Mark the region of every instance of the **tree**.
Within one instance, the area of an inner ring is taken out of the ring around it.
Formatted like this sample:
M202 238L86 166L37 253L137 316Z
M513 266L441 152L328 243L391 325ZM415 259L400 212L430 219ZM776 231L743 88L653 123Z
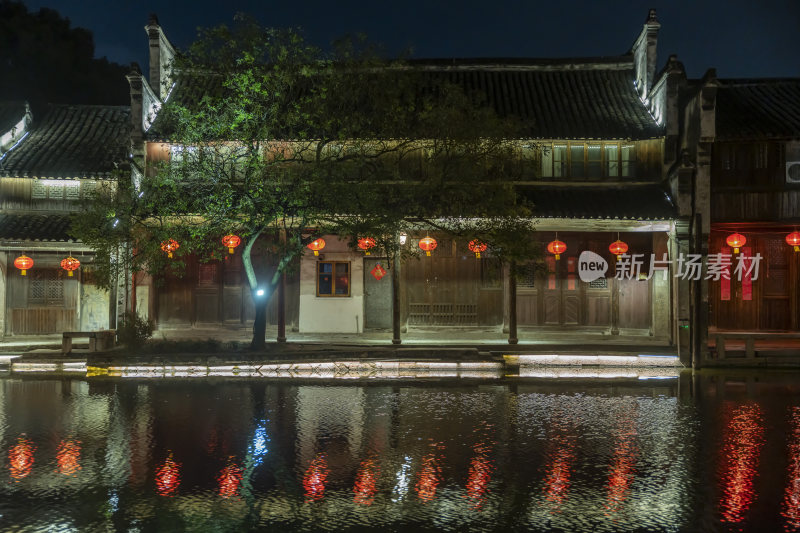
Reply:
M103 58L96 60L92 34L87 29L71 27L70 21L54 10L43 8L36 13L30 12L23 3L4 0L0 3L0 63L3 67L3 74L0 78L0 100L28 100L36 111L42 103L107 104L123 105L129 103L129 89L124 78L127 68Z
M243 238L243 263L256 308L252 348L264 347L267 299L281 287L281 277L321 232L355 237L373 235L395 267L409 249L399 247L398 234L428 229L473 235L493 243L498 254L524 253L511 235L533 230L513 181L520 175L516 121L499 117L476 97L403 61L387 61L362 40L343 40L328 54L306 43L295 30L266 29L241 17L233 29L223 26L204 31L198 41L174 64L178 80L171 98L162 107L149 135L171 143L171 157L148 169L139 187L122 191L116 198L99 198L82 227L94 231L83 240L94 243L108 261L120 247L129 251L126 261L133 271L145 269L156 275L164 268L180 269L180 260L167 262L157 244L171 237L181 242L181 253L208 257L225 233L235 233ZM266 277L253 261L264 254L273 262L272 276ZM108 230L110 221L117 220L117 231Z

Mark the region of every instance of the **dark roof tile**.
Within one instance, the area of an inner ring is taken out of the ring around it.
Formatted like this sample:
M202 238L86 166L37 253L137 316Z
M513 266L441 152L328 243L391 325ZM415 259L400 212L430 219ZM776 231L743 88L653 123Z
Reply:
M751 80L719 80L720 84L716 100L716 136L718 140L792 139L800 138L800 78L793 79Z
M70 223L70 215L16 215L0 214L0 239L16 241L65 242L72 242L75 240L69 235Z
M0 161L0 176L22 177L79 178L83 177L106 178L116 168L115 164L127 163L130 144L130 108L123 106L104 106L49 104L42 119L35 118L28 137Z

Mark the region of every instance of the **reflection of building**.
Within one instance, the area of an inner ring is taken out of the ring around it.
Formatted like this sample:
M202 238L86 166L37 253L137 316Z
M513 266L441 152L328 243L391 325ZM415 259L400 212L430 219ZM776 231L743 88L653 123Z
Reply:
M25 103L0 103L0 270L0 334L45 334L65 331L107 329L109 325L109 295L92 284L89 266L93 259L92 250L69 236L69 216L79 208L81 200L91 194L100 184L109 182L118 163L124 164L128 158L130 112L128 107L50 104L33 116ZM70 277L60 262L73 255L82 265ZM28 269L25 276L13 263L23 254L33 260L33 268Z

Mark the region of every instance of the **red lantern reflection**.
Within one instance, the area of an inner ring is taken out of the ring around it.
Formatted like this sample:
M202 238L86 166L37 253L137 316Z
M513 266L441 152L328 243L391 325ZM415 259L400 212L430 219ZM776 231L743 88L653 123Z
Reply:
M217 479L220 489L220 496L224 498L230 498L238 495L238 491L242 478L242 470L235 464L231 461L221 472Z
M15 480L19 481L25 478L31 473L34 461L34 453L36 448L32 441L28 439L24 436L20 436L16 445L11 448L8 453L9 459L9 468L11 477Z
M562 435L557 435L551 440L554 451L550 454L551 458L547 465L547 473L545 476L545 499L553 505L552 512L559 512L561 504L564 502L569 492L571 481L572 467L575 457L574 449L575 445L574 440Z
M436 460L434 454L428 454L422 460L422 467L415 488L417 492L418 496L421 501L426 503L431 501L435 498L438 485L441 481L441 472Z
M171 496L176 490L180 482L180 463L175 462L171 451L162 465L157 469L155 479L157 492L163 496Z
M330 471L327 466L327 462L324 455L320 454L313 459L305 473L302 483L304 488L306 498L306 502L311 501L320 501L324 496L325 488L325 484Z
M57 453L57 458L58 470L61 474L69 476L74 475L81 469L80 462L80 451L81 445L80 441L72 440L61 440Z
M800 529L800 407L794 407L792 411L791 424L792 425L788 451L789 459L787 482L785 489L782 509L781 514L786 520L787 529L796 530Z
M743 405L735 409L726 406L726 425L723 439L721 472L719 478L722 490L720 509L723 522L741 522L755 499L754 480L757 473L764 432L762 412L757 404Z
M377 483L380 473L379 468L374 459L370 458L362 462L354 484L354 503L369 506L373 503L375 494L377 489Z
M621 420L616 430L616 442L615 451L608 479L607 492L607 502L606 509L611 513L616 513L628 497L636 472L635 467L638 454L638 447L636 442L637 434L635 423L635 411Z
M483 505L494 468L493 462L488 456L490 452L489 446L484 443L477 443L473 449L476 454L471 461L466 485L467 497L472 500L472 507L479 510Z

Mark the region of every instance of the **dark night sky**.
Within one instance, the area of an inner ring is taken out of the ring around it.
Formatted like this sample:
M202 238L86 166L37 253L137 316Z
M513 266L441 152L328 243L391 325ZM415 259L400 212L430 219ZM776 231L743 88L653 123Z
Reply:
M149 12L155 12L172 43L182 48L194 39L197 27L231 22L235 11L251 13L267 26L301 26L310 40L321 45L348 33L362 32L395 53L412 47L414 57L563 57L617 55L626 52L641 29L649 7L656 7L662 27L659 36L659 70L670 53L676 53L692 77L700 77L708 67L716 67L719 77L800 77L800 0L674 0L660 3L626 0L547 2L498 0L477 2L463 1L407 0L403 2L332 0L281 1L265 0L194 1L114 0L26 0L28 8L50 7L69 17L74 26L86 27L94 33L98 55L126 65L135 60L146 68L147 41L143 28Z

